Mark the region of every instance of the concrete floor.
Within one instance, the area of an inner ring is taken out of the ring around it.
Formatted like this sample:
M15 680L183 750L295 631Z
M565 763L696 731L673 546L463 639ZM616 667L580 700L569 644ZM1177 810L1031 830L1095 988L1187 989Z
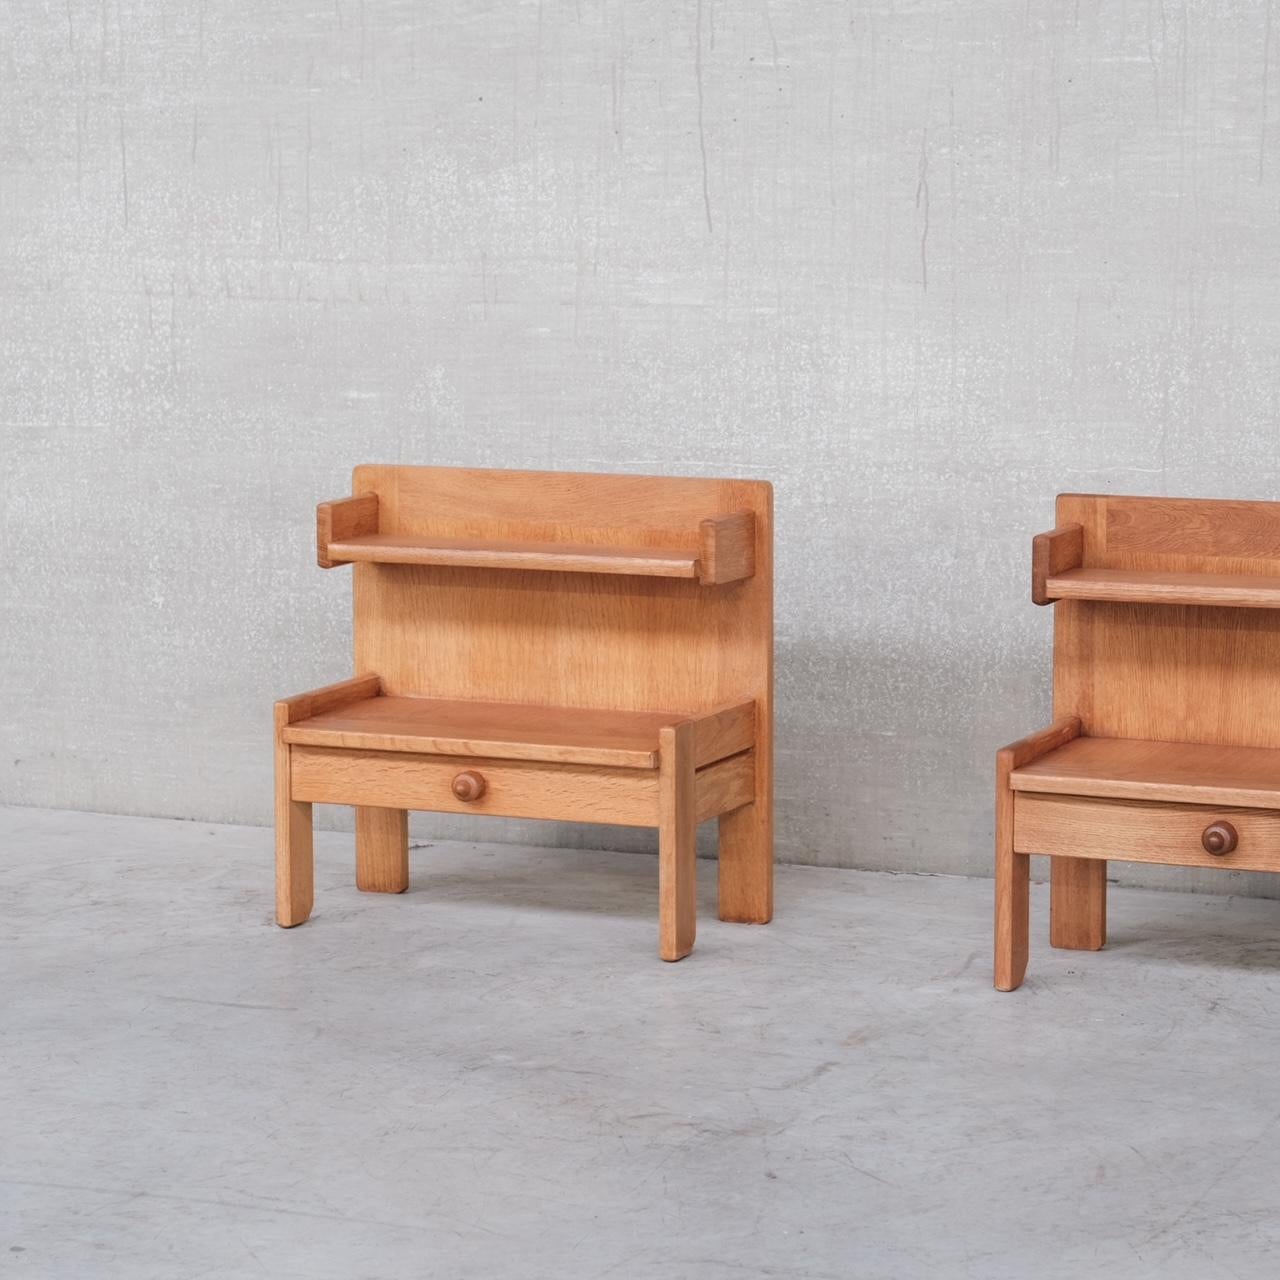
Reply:
M1094 956L1049 951L1040 889L1030 981L1017 995L998 996L988 985L989 882L781 868L776 924L762 929L714 920L714 864L700 864L702 918L696 954L674 967L656 960L656 863L645 856L445 844L415 851L413 887L403 898L359 895L352 885L349 836L319 835L318 913L289 934L272 927L269 831L16 809L0 811L3 1013L0 1047L0 1276L151 1279L261 1276L345 1280L493 1277L834 1278L1275 1277L1280 1236L1280 1100L1273 1081L1280 1050L1280 903L1113 890L1111 948Z

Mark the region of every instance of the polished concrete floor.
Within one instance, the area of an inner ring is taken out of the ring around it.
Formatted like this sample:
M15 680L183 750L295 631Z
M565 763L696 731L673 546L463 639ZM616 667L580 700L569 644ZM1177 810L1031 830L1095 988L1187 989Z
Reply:
M695 955L673 967L656 959L656 865L650 857L457 844L415 849L411 892L401 897L362 896L352 887L350 837L320 835L317 914L289 933L272 927L269 831L26 810L0 810L0 1276L148 1280L259 1276L343 1280L608 1277L713 1280L779 1276L871 1280L1268 1277L1280 1270L1280 903L1113 889L1111 948L1093 956L1048 950L1041 889L1029 983L1013 996L988 986L989 883L783 867L770 928L724 925L713 918L715 864L700 864L703 916Z

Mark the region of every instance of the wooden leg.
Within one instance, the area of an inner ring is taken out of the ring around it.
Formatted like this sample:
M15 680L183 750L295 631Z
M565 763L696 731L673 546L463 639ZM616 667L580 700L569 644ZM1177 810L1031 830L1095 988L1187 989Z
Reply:
M694 727L691 721L662 728L660 732L659 774L659 895L660 957L667 961L678 961L693 950L696 930L696 792Z
M1052 857L1051 863L1050 942L1056 948L1087 950L1100 950L1106 943L1106 861L1098 859Z
M721 920L744 923L767 924L772 919L774 870L772 816L771 807L768 803L757 801L719 817L718 885L719 903L718 913Z
M401 893L407 889L409 879L407 810L399 809L358 806L355 811L356 853L356 882L359 889L366 892Z
M1012 991L1019 987L1025 976L1029 953L1030 855L1014 853L1013 828L1014 793L1008 787L1009 766L1002 751L997 768L995 879L995 944L994 985L1000 991Z
M290 794L289 747L280 741L278 725L275 755L276 783L275 829L276 859L276 921L283 928L303 924L310 916L314 897L314 866L311 804L294 801Z

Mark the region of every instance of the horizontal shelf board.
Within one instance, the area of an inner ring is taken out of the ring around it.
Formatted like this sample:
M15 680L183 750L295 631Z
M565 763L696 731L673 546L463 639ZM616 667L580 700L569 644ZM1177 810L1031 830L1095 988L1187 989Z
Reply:
M513 542L448 539L394 534L367 534L328 543L327 555L333 561L588 573L691 579L698 577L698 554L692 551L639 547L621 547L543 542Z
M1070 742L1029 765L1013 771L1010 782L1013 790L1106 798L1160 801L1239 807L1280 808L1280 750L1122 739L1081 737Z
M1181 573L1093 568L1080 568L1049 577L1045 583L1049 598L1122 602L1254 608L1280 608L1280 578L1221 574Z
M381 696L355 702L289 725L283 732L284 741L300 745L651 769L656 768L660 728L688 718L679 712L634 712L396 696Z

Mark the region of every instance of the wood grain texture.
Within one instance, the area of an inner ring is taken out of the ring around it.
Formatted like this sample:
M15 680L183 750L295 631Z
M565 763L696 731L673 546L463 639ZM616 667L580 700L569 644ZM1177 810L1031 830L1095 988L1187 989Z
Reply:
M1247 807L1280 806L1280 750L1103 738L1079 738L1013 772L1010 783L1014 790L1103 797Z
M483 541L378 533L329 543L328 554L334 562L371 563L567 573L577 573L693 579L700 577L700 559L694 551L666 551L633 547L604 547L570 543Z
M698 766L744 751L754 745L756 712L753 698L735 702L724 708L702 713L694 718L695 746L695 758Z
M1045 598L1037 603L1066 599L1267 609L1280 608L1280 577L1091 568L1074 570L1049 577L1044 586Z
M666 725L689 717L680 712L626 712L447 699L384 696L342 706L288 727L285 740L300 745L344 747L429 754L605 765L641 769L656 768L659 730Z
M755 785L755 752L748 751L697 769L697 819L699 823L714 817L726 815L752 802Z
M1016 990L1023 982L1029 958L1030 871L1028 857L1014 852L1013 817L1014 795L1008 784L1013 759L1006 748L997 755L995 814L995 854L994 985L998 991Z
M1042 757L1057 751L1078 738L1082 732L1082 724L1079 718L1074 716L1064 716L1043 730L1038 731L1000 749L996 758L1006 766L1011 779L1014 770L1023 769Z
M662 728L660 735L658 795L659 819L659 954L664 961L678 961L693 950L696 932L696 861L697 787L695 767L695 730L690 722Z
M1280 505L1274 502L1156 497L1094 496L1093 501L1105 504L1106 550L1113 554L1175 555L1199 558L1270 561L1280 577Z
M413 810L643 826L657 826L657 771L465 757L449 757L323 747L293 746L292 782L294 798L314 802ZM487 782L482 796L466 802L453 795L452 784L459 771L477 770Z
M379 509L376 494L363 494L358 496L319 504L317 508L317 562L321 568L331 568L342 562L341 558L333 556L332 544L364 535L376 534L379 526Z
M1054 715L1078 714L1089 737L1280 748L1280 614L1261 609L1063 599L1055 607L1054 666ZM1084 570L1280 578L1280 504L1119 498L1091 495L1062 495L1057 504L1058 525L1078 523L1084 528ZM1224 517L1219 530L1215 511Z
M366 892L403 893L409 887L408 813L403 809L360 806L355 809L356 881L358 889Z
M1032 571L1032 599L1038 606L1050 603L1053 598L1048 589L1047 583L1049 579L1081 564L1083 555L1083 528L1078 524L1070 524L1036 536L1033 540Z
M1079 718L1082 736L1048 755L1012 766L1002 821L1007 824L1012 808L1016 856L1033 852L1051 854L1051 939L1056 946L1095 949L1105 942L1106 858L1221 866L1198 842L1212 810L1185 809L1188 804L1231 806L1229 814L1280 801L1280 614L1280 504L1065 494L1057 502L1057 529L1033 544L1033 593L1037 603L1055 600L1054 712ZM1255 834L1253 853L1228 853L1235 866L1252 869L1270 864ZM1063 551L1062 531L1079 528L1079 538Z
M1050 859L1050 944L1056 948L1078 950L1099 950L1105 945L1106 931L1107 862L1102 860L1058 856ZM1015 798L1015 809L1021 799Z
M761 481L480 471L463 469L368 466L355 469L352 488L379 495L381 531L416 536L563 542L684 552L700 520L751 512L754 526L754 573L745 580L709 589L695 581L655 578L359 564L354 567L356 669L378 671L386 693L640 711L672 707L691 715L753 699L755 800L720 819L720 912L723 919L765 923L773 914L773 487Z
M693 831L701 818L720 818L720 907L723 918L766 922L773 913L773 632L772 489L766 482L367 466L353 473L353 502L325 504L317 518L322 563L353 560L356 666L375 674L288 700L278 736L291 804L346 803L361 808L357 878L361 886L396 891L408 879L400 835L406 809L659 826L663 955L675 959L693 947Z
M701 585L724 585L753 576L757 541L754 510L698 516L692 509L682 515L682 527L654 528L652 522L634 533L652 541L632 544L619 540L618 509L597 504L590 523L577 523L566 533L559 512L537 522L538 535L513 536L498 531L498 519L512 516L512 505L504 502L500 516L486 522L479 532L458 532L458 515L463 516L462 529L474 527L474 509L461 513L450 507L427 513L434 526L430 532L410 530L403 519L395 521L375 493L339 502L322 503L317 510L317 561L326 568L343 562L696 579ZM489 478L488 483L519 485L512 477L534 477L538 473L472 472ZM642 484L672 486L703 482L640 477ZM418 517L423 510L410 481L408 505ZM628 495L635 486L613 486L617 495ZM523 528L531 528L528 508L521 512ZM413 468L419 472L442 472L446 469ZM580 485L587 477L569 476ZM602 477L609 482L629 477ZM373 468L383 474L393 469Z
M994 986L1001 991L1014 991L1024 980L1029 954L1030 875L1029 858L1014 849L1014 793L1009 782L1013 771L1077 738L1081 730L1080 720L1068 717L999 750L996 760Z
M699 526L699 556L697 566L697 576L703 585L721 585L749 578L755 573L755 515L750 510L703 519Z
M275 869L276 921L282 927L290 928L305 922L311 914L314 897L314 873L312 807L292 794L292 749L283 741L282 732L288 722L289 702L278 702L274 709L275 825Z
M298 721L305 720L378 695L381 685L378 675L366 674L280 700L276 703L277 725L289 726Z
M1151 802L1106 800L1018 792L1015 819L1015 846L1019 852L1089 858L1254 871L1280 871L1280 812L1273 810L1222 809ZM1209 854L1201 844L1202 835L1209 825L1229 821L1239 833L1238 848L1222 857Z

